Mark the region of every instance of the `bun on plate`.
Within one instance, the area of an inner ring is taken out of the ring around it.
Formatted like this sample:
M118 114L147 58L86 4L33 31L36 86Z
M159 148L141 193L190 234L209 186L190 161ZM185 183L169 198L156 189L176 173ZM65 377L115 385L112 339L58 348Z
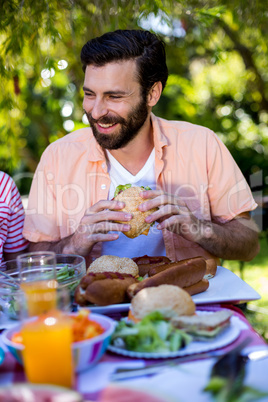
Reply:
M91 263L87 270L87 273L115 272L123 274L130 274L134 276L134 277L139 275L139 270L137 265L132 259L125 257L122 258L117 256L109 255L103 255Z
M155 287L144 288L134 296L131 302L131 311L133 316L137 319L141 319L153 311L158 311L162 313L164 317L170 319L170 318L182 315L193 315L195 312L195 305L190 295L180 287L171 285L164 285L166 284Z
M127 237L132 238L137 237L142 234L147 235L151 225L145 222L145 218L157 210L157 208L153 208L148 211L143 212L138 209L138 206L146 200L140 197L139 193L145 190L144 188L140 187L128 187L122 191L117 194L114 198L115 200L120 201L125 203L125 207L121 211L127 212L132 214L133 218L128 222L132 228L128 232L123 232ZM127 222L116 221L123 224Z

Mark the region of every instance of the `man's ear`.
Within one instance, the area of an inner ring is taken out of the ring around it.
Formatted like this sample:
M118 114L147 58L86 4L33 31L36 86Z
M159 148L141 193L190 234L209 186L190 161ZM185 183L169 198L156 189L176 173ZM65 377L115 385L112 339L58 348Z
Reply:
M155 83L150 90L147 98L147 102L148 106L152 107L156 105L161 95L162 91L162 83L159 81Z

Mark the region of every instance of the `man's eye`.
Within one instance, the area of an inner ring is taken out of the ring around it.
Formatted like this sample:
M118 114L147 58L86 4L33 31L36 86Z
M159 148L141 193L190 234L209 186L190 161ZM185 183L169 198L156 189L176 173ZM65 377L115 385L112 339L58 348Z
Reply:
M91 93L85 92L84 95L88 97L92 97L94 95Z
M119 99L122 97L120 96L114 95L110 95L110 98L113 99Z

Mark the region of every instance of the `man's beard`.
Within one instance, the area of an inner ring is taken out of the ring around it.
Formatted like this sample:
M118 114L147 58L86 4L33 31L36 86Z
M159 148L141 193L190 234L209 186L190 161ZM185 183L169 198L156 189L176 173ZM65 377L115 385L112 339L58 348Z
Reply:
M97 120L92 118L91 114L87 113L86 114L96 140L102 148L112 150L121 148L125 146L132 140L135 138L147 119L149 111L147 106L146 99L142 99L141 101L129 115L126 119L119 117L113 117L105 116ZM119 123L121 127L120 131L115 134L104 134L99 132L96 127L97 122L102 124L106 124Z

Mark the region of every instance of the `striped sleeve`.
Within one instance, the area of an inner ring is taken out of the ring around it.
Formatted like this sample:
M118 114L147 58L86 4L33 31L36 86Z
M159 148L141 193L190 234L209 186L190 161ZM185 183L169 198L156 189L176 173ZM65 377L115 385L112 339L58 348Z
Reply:
M22 235L24 220L24 211L19 192L13 180L8 175L3 172L0 172L0 261L1 261L3 252L10 253L15 253L23 250L28 246L28 242Z

